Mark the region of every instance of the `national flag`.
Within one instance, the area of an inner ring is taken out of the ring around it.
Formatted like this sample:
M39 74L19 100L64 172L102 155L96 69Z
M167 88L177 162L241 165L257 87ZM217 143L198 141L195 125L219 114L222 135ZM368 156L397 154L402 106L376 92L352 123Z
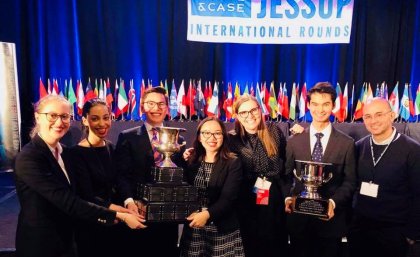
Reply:
M52 86L51 85L49 77L47 80L47 88L48 94L52 94L53 92Z
M262 99L265 105L268 112L270 113L269 99L270 95L269 89L266 86L266 82L265 82L261 84L263 85L262 86L263 90L261 92L263 99Z
M177 101L178 108L178 112L180 115L184 115L185 118L187 118L187 109L185 103L185 94L184 81L183 79L178 90ZM182 116L180 116L181 118L182 120Z
M343 122L342 112L341 110L342 106L342 102L343 96L339 83L337 83L336 88L336 96L337 94L335 101L334 107L332 111L333 115L336 117L337 121L342 122Z
M394 88L388 100L391 107L391 109L395 114L395 118L398 118L399 116L400 111L399 106L400 108L399 97L399 92L398 90L399 84L398 81Z
M270 113L270 117L273 119L277 118L278 114L278 108L276 96L274 85L274 81L272 81L270 87L269 101Z
M307 96L307 91L306 84L305 82L301 90L299 101L299 118L301 119L305 117L307 110L306 100Z
M348 113L348 82L347 82L344 89L343 98L342 96L341 110L342 122L343 122L347 119Z
M145 93L146 88L145 83L143 78L141 83L140 90L140 98L139 96L140 102L143 97L144 91ZM143 120L145 119L145 116L142 110L142 108L138 108L139 112L140 119ZM173 85L174 87L174 83L173 81Z
M238 82L236 82L235 87L234 93L233 106L234 106L236 102L237 102L241 95L240 92L240 88Z
M122 80L121 79L120 86L118 92L118 96L116 112L115 114L117 119L120 115L121 115L124 120L124 113L126 113L128 109L128 102L127 95L125 89L124 81Z
M188 89L187 94L184 100L184 104L187 106L189 111L189 115L190 119L194 114L195 116L196 112L194 106L194 101L196 93L196 90L191 79L190 80L190 81Z
M102 79L100 79L99 86L98 94L98 98L99 98L106 102L106 91L105 93L106 86Z
M108 106L108 107L112 108L113 96L111 91L109 77L106 82L106 102ZM104 82L105 84L105 81Z
M73 107L73 104L77 102L76 94L75 94L72 84L72 79L70 78L68 87L67 92L67 99L71 104Z
M248 84L247 82L243 93L244 94L250 94L249 91Z
M169 108L170 112L169 112L171 120L172 119L174 119L178 114L178 108L177 97L177 93L175 83L173 79L172 86L169 99Z
M47 90L46 90L44 85L40 77L39 86L39 99L41 99L46 96L48 95L48 94Z
M137 106L136 99L136 93L134 87L133 80L130 80L130 89L128 93L129 102L129 106L130 116L131 120L138 119L137 115L136 114L135 110Z
M414 101L412 95L411 84L408 84L408 91L409 107L410 115L413 116L415 115Z
M279 86L279 90L277 98L277 105L278 115L282 116L283 108L283 90L282 83L280 83Z
M384 89L384 97L387 101L388 99L388 89L387 84L385 84Z
M420 115L420 82L419 84L416 92L415 105L415 115Z
M374 98L372 89L370 83L368 83L367 97L365 98L363 99L365 99L363 103L366 104L366 102L373 99Z
M261 108L262 114L265 115L269 115L269 113L264 102L263 101L263 96L258 85L258 83L257 82L256 91L256 97L257 101Z
M208 83L208 92L206 98L206 115L208 116L212 115L208 112L209 105L213 95L212 90L212 86L210 80Z
M283 109L282 112L282 116L286 119L290 118L289 117L289 105L287 89L286 84L285 82L283 85L283 96L282 105Z
M170 92L168 88L167 80L165 78L164 88L166 92L165 94L168 98L169 96L169 94Z
M59 95L60 93L59 87L58 84L57 79L53 79L53 83L52 94L55 95Z
M355 120L360 119L362 118L363 114L364 99L366 94L365 93L365 84L361 87L360 96L357 102L356 107L354 114L354 118Z
M197 90L196 95L194 101L194 107L196 111L197 115L199 119L205 117L205 111L206 103L204 95L202 89L201 83L201 79L200 79L197 86Z
M91 82L89 77L88 83L86 88L86 92L84 101L86 102L92 99L96 98L96 96L91 86Z
M233 113L233 95L231 82L229 82L228 85L227 97L226 98L223 102L223 109L225 112L226 118L227 122L228 120L229 122L232 117Z
M99 87L97 83L97 79L95 77L95 81L94 90L93 89L95 96L99 98Z
M352 90L349 102L350 118L351 118L353 113L352 113L354 105L354 83L352 86Z
M219 109L219 103L218 88L218 84L219 83L215 82L214 87L212 94L212 96L209 102L208 109L208 114L210 117L213 116L219 117L220 114Z
M410 117L409 97L408 88L408 84L406 83L404 88L403 95L401 99L400 112L401 118L405 119L407 122Z
M118 111L118 102L119 98L118 100L119 89L118 80L116 79L114 91L114 95L113 100L114 98L114 105L113 112L115 115Z
M377 83L375 95L375 97L379 97L382 98L382 94L381 89L378 83Z
M297 101L296 90L296 83L293 83L291 96L290 105L289 115L289 119L294 120L296 119L296 105Z
M255 92L254 88L253 83L251 83L250 90L250 94L253 96L255 96Z
M77 82L76 92L77 102L77 108L79 116L82 115L82 109L85 102L84 96L84 92L81 79L80 81L79 79Z

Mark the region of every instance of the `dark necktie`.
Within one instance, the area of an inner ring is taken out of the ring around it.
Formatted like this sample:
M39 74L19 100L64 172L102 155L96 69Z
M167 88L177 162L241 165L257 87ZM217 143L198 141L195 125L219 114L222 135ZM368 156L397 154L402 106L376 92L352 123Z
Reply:
M315 135L317 138L317 140L314 146L314 148L312 154L312 161L318 162L322 162L323 152L323 148L321 142L321 138L325 135L321 133L316 133Z
M157 128L152 128L152 132L153 134L151 144L152 142L152 147L153 151L155 164L156 164L162 161L163 160L162 155L157 149L157 146L156 148L155 144L159 144L159 141L157 136L158 132Z

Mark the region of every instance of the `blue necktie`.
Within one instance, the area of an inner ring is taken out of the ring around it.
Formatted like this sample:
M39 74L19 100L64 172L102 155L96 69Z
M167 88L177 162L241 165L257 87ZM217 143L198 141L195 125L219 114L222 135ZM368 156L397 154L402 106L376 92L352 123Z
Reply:
M321 138L325 135L321 133L316 133L315 135L317 138L317 140L314 146L314 148L312 154L312 161L318 162L322 162L323 152L323 148L321 142Z

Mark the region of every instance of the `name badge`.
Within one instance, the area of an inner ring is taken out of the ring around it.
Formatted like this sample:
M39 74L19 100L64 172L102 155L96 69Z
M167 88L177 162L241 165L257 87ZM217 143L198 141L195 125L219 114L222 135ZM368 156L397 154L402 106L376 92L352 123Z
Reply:
M261 205L268 205L269 201L269 190L271 186L271 182L266 180L267 179L258 177L254 186L254 190L253 190L257 195L256 200L256 204Z
M271 186L271 182L266 180L265 178L258 177L254 185L253 192L256 193L257 193L258 189L260 189L269 190Z
M362 182L360 192L360 194L372 197L377 198L379 185L372 183Z

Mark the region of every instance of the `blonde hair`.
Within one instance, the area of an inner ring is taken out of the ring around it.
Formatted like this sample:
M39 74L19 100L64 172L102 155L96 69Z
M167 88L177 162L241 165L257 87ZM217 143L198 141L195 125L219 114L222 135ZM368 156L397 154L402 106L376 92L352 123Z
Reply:
M261 119L260 123L257 128L257 136L261 141L269 156L271 157L277 154L278 150L273 138L270 134L265 123L265 119L260 111ZM233 108L234 114L237 116L240 106L244 103L248 101L253 101L257 104L260 109L261 107L255 97L248 94L244 94L236 101ZM245 130L244 126L240 122L238 117L235 122L235 130L237 134L239 134L241 139L244 140L245 136Z
M34 113L40 113L45 107L47 105L51 102L62 102L68 105L70 109L71 105L63 96L57 95L47 95L39 100L38 102L33 105L34 107ZM39 125L38 125L35 120L35 123L30 133L30 137L33 138L39 131Z

